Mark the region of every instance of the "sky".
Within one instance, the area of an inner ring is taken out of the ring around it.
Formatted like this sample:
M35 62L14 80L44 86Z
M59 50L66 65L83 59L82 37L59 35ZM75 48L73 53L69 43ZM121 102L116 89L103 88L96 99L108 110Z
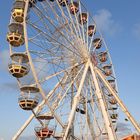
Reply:
M115 1L111 0L83 0L86 6L91 14L95 18L97 25L100 29L106 42L110 52L115 70L118 83L119 93L120 97L128 108L129 110L140 124L140 113L139 109L140 105L140 54L139 56L140 50L140 10L139 6L140 4L140 0L119 0ZM8 44L6 40L7 27L10 19L10 11L12 7L13 0L1 0L0 3L0 112L1 110L0 117L0 140L9 140L17 131L31 114L30 112L25 112L19 108L17 98L18 100L19 90L16 85L16 80L8 72L7 67L9 58L9 54L8 49L9 49ZM26 130L21 139L26 139L33 135L32 131L33 127L36 122L34 120L31 125L31 129Z

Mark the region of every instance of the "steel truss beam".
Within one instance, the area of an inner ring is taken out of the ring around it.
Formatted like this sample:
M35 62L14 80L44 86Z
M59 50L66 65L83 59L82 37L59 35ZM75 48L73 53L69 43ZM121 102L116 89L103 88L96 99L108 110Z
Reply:
M85 80L86 76L89 66L89 62L87 62L87 65L86 63L84 71L79 87L77 93L75 96L73 100L73 104L70 115L69 114L68 123L66 130L64 134L63 140L67 140L68 134L72 124L73 119L74 121L75 111L77 106L79 102L80 98L81 91Z
M22 133L27 127L33 119L34 118L34 114L32 114L29 118L19 130L12 139L13 140L17 140ZM46 102L46 100L44 100L39 104L41 105L38 105L34 112L37 113L39 113L42 109L43 105L44 106ZM50 91L46 97L47 100L56 90L61 84L59 84L62 82L60 82L58 83L57 83L53 90Z
M140 127L136 121L130 113L127 108L123 103L119 97L116 91L113 89L105 78L105 77L102 73L98 68L95 68L95 70L99 77L100 77L104 84L107 88L109 91L114 97L117 101L122 110L131 122L139 134L140 134Z
M112 129L112 124L110 120L110 117L107 110L103 97L99 84L99 81L98 81L96 72L95 72L93 64L90 62L90 67L94 82L95 86L95 93L98 99L102 114L105 122L105 126L108 134L109 140L117 140L117 137L113 128Z
M76 108L79 102L82 89L83 85L85 81L86 75L89 68L91 69L91 73L93 77L94 82L96 90L96 92L95 93L98 98L102 113L105 123L106 129L108 133L109 140L117 140L116 134L112 128L112 123L110 122L110 118L108 113L107 110L106 106L102 97L102 92L100 91L100 87L98 81L98 77L102 80L104 84L117 101L119 105L131 122L138 132L139 134L140 132L140 128L136 121L135 120L129 112L128 110L120 99L116 92L110 85L105 78L105 77L101 71L96 67L94 67L92 63L89 61L88 61L85 66L85 67L81 81L76 95L74 98L73 106L71 112L69 116L68 123L63 139L64 140L66 140L68 136L69 130L71 127L72 122L74 118ZM13 140L17 140L18 138L25 129L27 127L34 117L34 115L31 115L30 117L18 132L12 139ZM36 108L35 112L41 111L41 107L45 104L45 100L43 100L40 105ZM48 95L52 94L54 91L53 89Z
M107 111L106 105L105 105L102 94L100 90L100 87L98 81L97 76L94 70L94 67L90 60L89 60L85 66L85 67L81 81L76 95L74 98L73 105L71 112L68 119L68 124L66 130L64 134L63 140L67 140L69 131L71 127L72 122L74 119L75 111L80 99L80 97L83 85L84 84L87 73L88 70L91 69L91 74L92 74L95 85L96 91L96 95L98 98L102 113L103 117L105 121L105 125L108 133L109 139L110 140L117 140L117 137L113 128L112 127L112 123L110 121L110 117Z

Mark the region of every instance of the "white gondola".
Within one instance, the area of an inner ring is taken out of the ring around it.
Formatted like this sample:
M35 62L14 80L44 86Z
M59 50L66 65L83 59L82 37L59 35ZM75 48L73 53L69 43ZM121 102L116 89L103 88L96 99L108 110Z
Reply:
M17 22L18 22L22 23L24 19L24 13L25 5L25 1L23 0L16 0L13 5L13 8L11 12L12 12L12 18Z
M19 98L19 106L24 110L32 110L38 105L39 101L38 95L39 91L39 88L38 88L34 86L26 85L27 86L23 86L20 88L21 92L21 96Z
M11 23L9 26L9 31L7 35L7 40L10 44L10 45L14 47L18 47L24 44L24 36L23 25L20 23Z
M28 74L29 72L29 67L27 63L29 62L27 54L23 53L14 53L10 56L12 60L12 63L8 65L9 72L15 77L17 78L21 78Z
M54 119L54 116L50 113L45 113L43 114L39 114L35 117L38 119L41 120L50 120Z

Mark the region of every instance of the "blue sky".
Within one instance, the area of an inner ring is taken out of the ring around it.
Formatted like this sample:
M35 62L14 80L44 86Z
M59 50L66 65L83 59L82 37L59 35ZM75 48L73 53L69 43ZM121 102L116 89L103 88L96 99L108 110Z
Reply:
M121 98L137 121L140 122L140 111L138 110L140 106L140 90L139 86L140 82L140 59L139 55L140 51L140 19L139 15L140 11L139 4L140 6L140 0L119 0L115 1L109 0L87 0L83 0L85 4L88 8L90 12L95 18L102 32L110 51L113 62L115 69L118 82L119 92ZM9 140L28 117L31 113L22 111L18 106L17 99L19 91L16 86L16 80L9 74L7 70L8 54L8 44L6 40L7 27L10 19L10 12L12 5L13 0L4 0L0 2L0 91L1 89L0 96L0 108L1 112L0 119L0 140L4 139L5 140ZM30 131L24 133L24 135L33 135L30 134L31 129L27 129ZM35 123L32 123L32 130Z

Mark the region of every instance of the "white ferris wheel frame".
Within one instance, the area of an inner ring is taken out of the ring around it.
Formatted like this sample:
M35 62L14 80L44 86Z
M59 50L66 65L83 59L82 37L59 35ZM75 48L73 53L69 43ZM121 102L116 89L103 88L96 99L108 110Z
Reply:
M71 126L72 122L74 118L75 111L80 99L80 96L83 85L85 81L85 78L87 74L88 69L92 70L91 71L92 78L94 79L95 89L96 89L95 93L99 101L99 103L103 117L105 122L105 126L108 134L109 140L117 140L116 134L112 128L108 112L106 111L107 109L105 104L103 100L102 92L101 92L97 77L101 77L100 78L103 82L105 86L108 90L113 96L116 100L118 104L122 110L131 122L139 134L140 134L140 127L130 113L119 97L116 91L113 89L105 78L100 69L98 68L92 63L90 58L88 58L87 63L86 61L85 66L81 81L80 82L77 93L73 100L73 105L68 120L68 124L66 128L66 130L64 134L63 140L66 140L68 135L69 130ZM26 0L26 2L24 14L24 23L23 21L24 29L25 42L26 50L27 54L29 58L29 62L33 76L35 80L36 84L40 90L40 94L42 95L43 101L37 107L34 112L35 113L40 112L43 106L46 104L49 108L51 112L62 127L64 127L64 125L59 118L54 112L49 104L48 99L55 91L55 89L59 87L61 81L57 83L53 90L50 91L47 96L45 94L41 86L34 67L28 46L28 42L26 16L27 16L29 0ZM30 123L34 117L34 114L32 114L22 127L19 130L12 139L13 140L17 140L22 133ZM83 35L82 34L80 34L81 38L83 36L83 41L85 39ZM79 33L77 32L76 32L77 34ZM88 37L87 40L88 42Z

